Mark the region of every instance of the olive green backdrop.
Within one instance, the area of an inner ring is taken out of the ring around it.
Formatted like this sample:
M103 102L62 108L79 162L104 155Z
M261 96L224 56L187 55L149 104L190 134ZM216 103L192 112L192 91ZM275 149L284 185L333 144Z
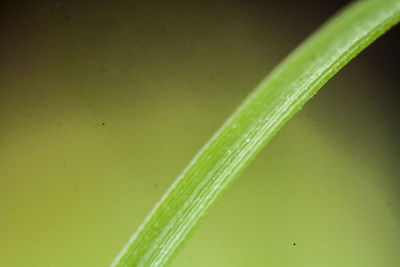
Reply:
M118 1L0 1L0 267L108 266L163 193L196 153L258 82L310 33L345 4L344 1ZM397 27L375 43L330 81L282 130L236 182L175 259L172 266L225 266L400 267L399 107L399 51L400 31Z

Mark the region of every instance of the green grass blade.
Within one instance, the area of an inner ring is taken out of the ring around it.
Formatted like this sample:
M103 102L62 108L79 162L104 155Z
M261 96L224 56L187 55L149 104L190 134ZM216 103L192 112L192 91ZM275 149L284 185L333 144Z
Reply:
M262 82L203 148L166 193L115 260L112 266L163 266L168 263L201 220L218 199L241 172L285 123L292 116L336 73L349 61L372 42L400 20L400 0L364 0L351 5L325 25L297 49Z

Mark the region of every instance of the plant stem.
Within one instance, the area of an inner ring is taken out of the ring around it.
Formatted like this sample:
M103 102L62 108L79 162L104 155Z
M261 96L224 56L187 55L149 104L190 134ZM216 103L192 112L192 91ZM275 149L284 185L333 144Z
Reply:
M355 56L372 42L400 20L400 0L364 0L351 5L327 23L298 48L264 80L257 87L195 157L154 208L111 266L164 266L169 262L202 219L235 179L284 124L290 118L336 73Z

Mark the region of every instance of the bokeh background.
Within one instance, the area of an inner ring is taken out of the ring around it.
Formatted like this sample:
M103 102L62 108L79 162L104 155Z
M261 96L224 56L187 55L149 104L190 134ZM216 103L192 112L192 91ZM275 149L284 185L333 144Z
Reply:
M348 1L247 1L116 1L0 1L0 267L33 266L108 266L160 197L195 154L227 118L256 84L294 48L328 18L345 5ZM172 263L172 267L185 266L344 266L381 267L400 266L400 226L399 95L400 30L397 26L363 52L330 81L276 136L231 188Z

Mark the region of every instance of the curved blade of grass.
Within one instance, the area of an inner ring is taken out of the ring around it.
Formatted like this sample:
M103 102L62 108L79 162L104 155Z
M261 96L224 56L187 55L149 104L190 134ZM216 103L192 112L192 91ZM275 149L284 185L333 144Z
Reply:
M111 266L164 266L177 252L189 235L208 211L222 194L249 163L285 123L291 117L339 70L363 49L400 20L400 0L364 0L350 6L330 21L312 36L296 50L262 82L203 148L161 199Z

